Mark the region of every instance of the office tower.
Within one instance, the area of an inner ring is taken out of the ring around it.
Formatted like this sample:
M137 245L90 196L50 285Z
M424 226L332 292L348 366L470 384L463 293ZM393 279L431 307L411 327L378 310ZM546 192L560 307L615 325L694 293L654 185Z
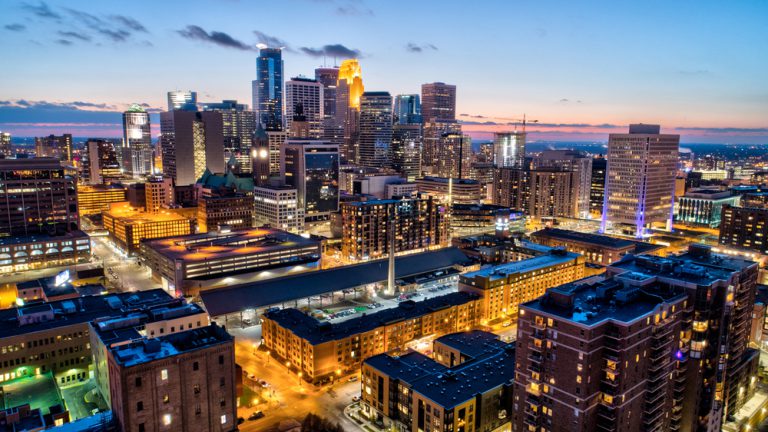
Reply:
M606 175L605 198L601 231L612 230L619 231L639 237L644 236L653 225L664 224L667 229L671 228L676 170L680 135L660 134L660 125L630 125L628 134L610 134L607 157L608 162Z
M471 145L471 137L461 133L449 132L441 135L435 150L436 162L437 162L436 173L437 177L470 179L470 173L472 154Z
M4 197L0 202L0 236L31 236L39 234L58 235L78 230L79 223L76 193L76 176L73 170L62 166L57 158L0 159L0 176L3 180L0 184L0 196Z
M593 158L592 165L591 183L590 190L590 213L591 217L598 217L602 216L605 193L605 178L607 165L607 161L601 154L597 157Z
M447 84L440 82L422 84L421 91L422 117L425 124L436 120L449 121L456 121L456 116L455 112L456 106L456 86Z
M359 142L357 163L362 166L381 167L387 167L391 165L392 119L392 98L388 92L364 92L360 100L359 133Z
M175 196L173 182L171 178L167 176L152 176L145 184L145 211L148 213L157 213L164 209L171 208L175 203Z
M531 159L531 168L535 170L542 169L558 169L564 171L572 172L570 196L575 199L576 207L573 213L580 218L588 218L590 211L590 200L592 176L592 158L582 152L570 150L546 150Z
M252 193L247 193L232 191L227 191L212 195L200 197L198 201L197 223L199 232L206 232L215 231L224 227L233 230L244 229L253 227L254 217L254 197Z
M526 132L512 131L514 132L502 132L494 133L494 163L499 168L523 168L525 157L525 152Z
M392 166L396 171L400 173L410 182L421 176L422 136L422 128L421 124L403 124L395 123L392 128Z
M493 198L492 200L493 204L508 207L516 211L525 212L529 198L530 192L530 170L518 168L495 168L494 175Z
M304 212L306 221L326 220L332 213L338 211L339 205L339 146L320 140L312 140L290 139L285 142L284 150L285 154L285 183L297 189L298 205Z
M153 153L151 139L150 116L139 104L132 104L128 110L123 113L123 140L120 155L124 172L130 175L137 176L152 174L153 158Z
M459 203L464 204L479 204L483 197L482 187L479 181L468 179L426 176L417 179L416 182L418 192L430 195L436 198L445 204Z
M86 157L83 164L83 174L85 182L92 184L96 184L109 183L115 181L119 181L122 177L122 173L115 149L114 143L110 140L100 139L89 139L86 143Z
M171 91L167 93L168 105L168 111L182 110L183 111L197 111L197 92L176 90L177 91Z
M292 110L291 128L288 132L289 138L296 138L311 139L310 132L310 126L304 113L304 109L302 104L298 102Z
M340 153L343 161L355 161L357 156L357 152L359 129L359 116L360 100L364 91L360 63L355 59L349 59L343 61L339 69L338 76L336 100L337 100L336 113L336 124L338 128L343 129L343 141L340 147Z
M0 132L0 156L8 157L13 156L13 151L11 139L11 134L6 132Z
M394 100L394 110L393 115L394 123L402 125L415 124L422 124L422 119L420 98L418 94L408 94L406 95L397 95Z
M322 138L340 146L343 145L343 127L340 128L336 121L337 97L337 87L339 72L339 67L324 67L315 69L315 78L323 87L323 136Z
M342 203L341 214L343 228L342 239L342 255L343 259L353 262L382 258L389 255L392 244L393 236L390 230L394 227L394 252L416 251L448 245L448 222L445 210L438 200L430 196L421 196L413 199L393 199Z
M285 101L286 111L285 115L286 121L286 128L291 132L291 128L296 106L300 104L303 109L303 114L309 127L309 135L305 137L319 139L323 138L323 123L325 118L324 85L316 80L302 77L295 77L285 83L286 96Z
M202 175L207 168L214 172L221 173L225 171L223 139L223 122L221 113L209 111L200 112L182 111L161 112L161 133L160 140L163 157L163 173L173 178L175 186L193 185Z
M266 131L259 124L253 136L253 141L251 153L251 159L252 173L255 186L263 186L267 184L272 174L270 160L270 148L269 137Z
M52 157L63 161L72 162L72 134L64 134L60 136L50 135L46 137L35 137L35 151L36 157Z
M236 100L224 100L220 103L205 103L201 104L202 111L209 111L221 113L222 119L222 127L224 151L224 157L227 161L233 156L238 163L242 172L248 173L252 172L250 151L253 144L253 135L256 129L256 118L254 113L248 109L248 106L244 104L238 104Z
M257 122L267 130L279 131L283 129L283 69L282 50L278 48L262 48L256 61L256 80L252 81L253 103L253 109L256 114Z
M722 213L720 225L719 242L720 245L733 247L737 249L744 249L751 250L768 255L768 208L750 207L741 207L726 205L722 209Z
M266 225L278 229L294 233L300 233L304 231L304 225L305 217L303 208L298 206L298 193L295 187L284 185L263 185L254 187L254 195L255 207L254 216L257 226Z
M462 135L461 125L453 120L435 120L433 121L425 122L423 126L423 142L422 165L423 171L435 174L437 170L438 164L439 151L441 146L444 142L444 137L454 135Z
M609 430L618 431L657 430L708 431L721 430L723 421L736 413L755 392L758 351L748 348L750 326L757 276L757 264L728 256L712 254L707 246L692 245L685 254L662 257L648 255L630 256L609 266L606 280L583 280L549 289L543 297L521 305L518 324L515 422L518 430L543 427L549 430Z

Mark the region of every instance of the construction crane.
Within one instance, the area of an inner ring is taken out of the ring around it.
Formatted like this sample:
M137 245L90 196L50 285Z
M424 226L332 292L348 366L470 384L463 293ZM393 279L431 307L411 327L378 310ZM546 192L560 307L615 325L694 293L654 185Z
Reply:
M526 115L524 114L522 118L523 119L517 118L511 118L505 119L515 122L515 131L516 129L518 124L522 123L522 131L525 132L527 122L528 123L538 123L538 120L528 120L526 119Z

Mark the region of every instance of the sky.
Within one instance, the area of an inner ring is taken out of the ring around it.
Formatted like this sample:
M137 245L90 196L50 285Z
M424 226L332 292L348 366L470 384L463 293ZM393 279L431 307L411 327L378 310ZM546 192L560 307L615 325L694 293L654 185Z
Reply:
M177 89L197 91L200 102L233 99L251 105L251 88L259 44L284 47L285 76L313 76L316 66L339 64L346 57L360 58L366 90L418 94L422 83L440 81L457 85L457 112L466 132L478 139L490 138L493 131L511 129L522 115L539 122L528 126L530 140L577 141L605 141L610 132L624 132L628 123L659 123L667 133L680 133L682 142L768 144L768 1L588 1L328 0L188 0L182 1L2 0L0 7L0 51L3 55L0 77L0 130L18 136L70 133L76 136L115 137L121 134L120 113L132 103L144 104L153 113L166 108L166 91Z

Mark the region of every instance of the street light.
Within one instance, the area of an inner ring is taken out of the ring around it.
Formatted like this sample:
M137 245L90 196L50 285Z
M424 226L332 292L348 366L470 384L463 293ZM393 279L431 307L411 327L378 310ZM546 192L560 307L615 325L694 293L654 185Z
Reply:
M298 380L300 387L302 386L302 382L301 378L303 375L303 373L302 372L298 372Z
M267 365L269 365L269 363L271 355L271 351L267 351Z

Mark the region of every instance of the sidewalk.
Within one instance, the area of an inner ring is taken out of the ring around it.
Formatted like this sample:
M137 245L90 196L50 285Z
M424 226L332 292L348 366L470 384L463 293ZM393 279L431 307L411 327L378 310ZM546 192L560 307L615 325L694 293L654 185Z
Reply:
M361 409L360 402L356 402L344 408L344 415L355 423L362 430L368 432L386 432L389 430L380 428L376 425L368 420L360 413Z

